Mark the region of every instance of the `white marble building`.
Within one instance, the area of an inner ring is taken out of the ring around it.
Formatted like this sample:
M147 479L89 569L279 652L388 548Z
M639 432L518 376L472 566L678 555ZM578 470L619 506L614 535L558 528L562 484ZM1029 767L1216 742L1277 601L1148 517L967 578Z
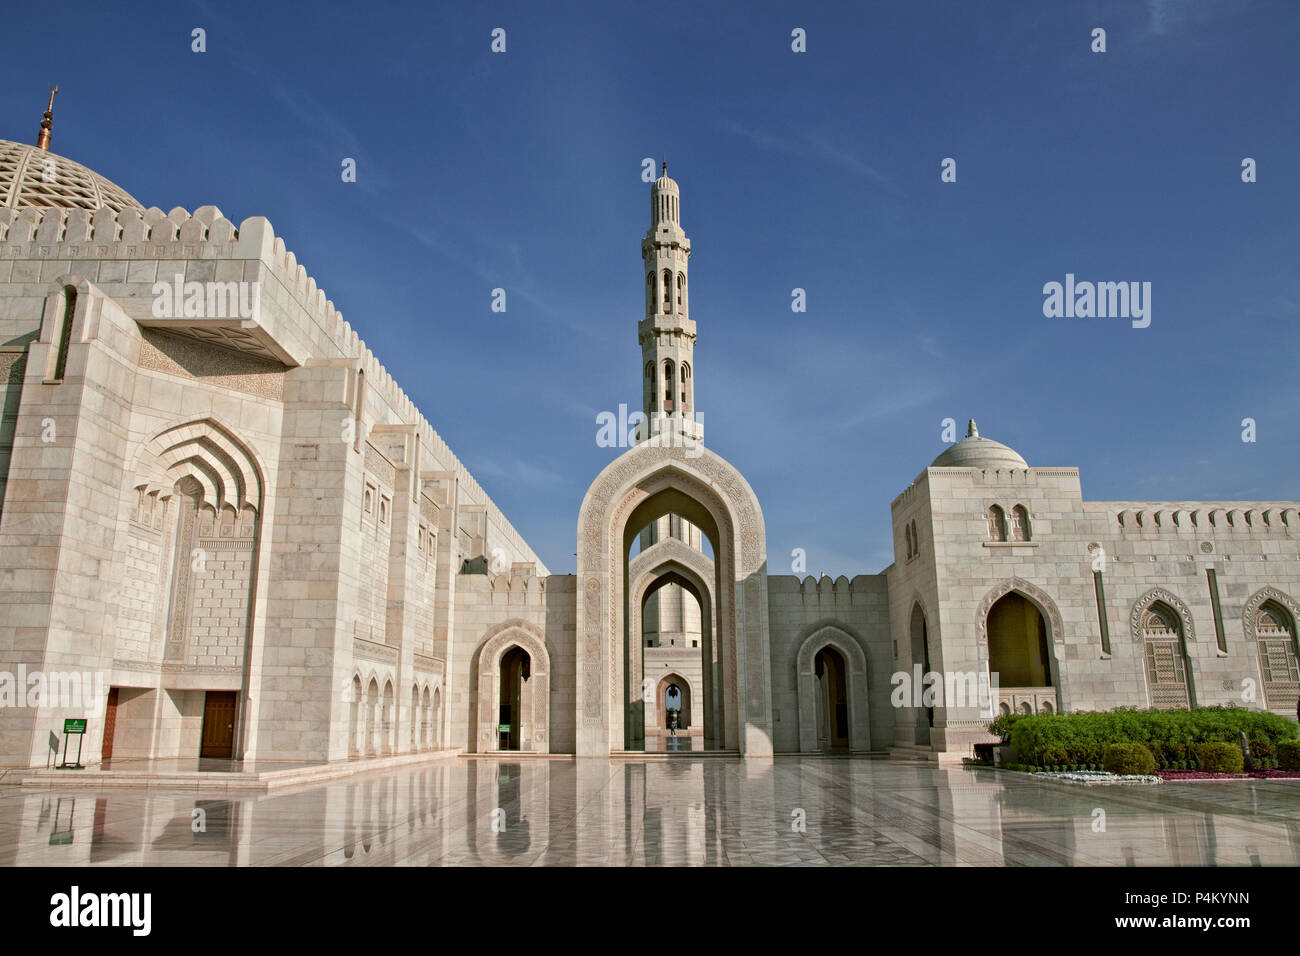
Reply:
M0 673L0 766L42 766L64 718L84 714L84 701L17 694L16 674L40 674L66 692L73 672L95 691L84 761L210 757L297 762L451 749L600 755L661 745L667 677L688 691L692 745L753 756L825 750L959 756L987 737L980 702L893 703L894 674L997 675L998 692L987 708L1035 711L1231 703L1295 713L1300 582L1300 513L1296 502L1086 502L1075 467L1031 467L1013 450L976 434L947 448L891 503L897 559L877 575L818 579L768 574L762 508L741 472L706 447L694 416L695 332L688 297L690 242L681 228L681 191L665 172L651 187L651 225L642 242L646 315L638 325L643 398L653 437L619 455L593 480L577 516L577 574L551 574L261 216L231 224L215 207L148 209L94 172L44 149L0 140Z

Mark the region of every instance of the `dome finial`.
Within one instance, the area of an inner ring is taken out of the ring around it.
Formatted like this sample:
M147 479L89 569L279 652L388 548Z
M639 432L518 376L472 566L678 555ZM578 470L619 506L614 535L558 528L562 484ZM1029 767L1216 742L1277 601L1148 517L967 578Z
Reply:
M970 419L968 423L968 429L967 438L978 438L979 436L978 428L974 419Z
M51 138L52 120L52 111L54 96L60 91L57 84L51 89L49 103L40 126L36 147L41 150L48 151Z
M663 155L662 168L662 174L665 178L667 175L667 171L666 150Z

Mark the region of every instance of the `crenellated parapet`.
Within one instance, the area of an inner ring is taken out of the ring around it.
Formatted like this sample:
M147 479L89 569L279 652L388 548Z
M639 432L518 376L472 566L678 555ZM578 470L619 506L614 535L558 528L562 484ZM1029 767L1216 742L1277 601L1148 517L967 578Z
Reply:
M1199 533L1204 534L1287 535L1300 534L1300 515L1293 502L1182 502L1168 503L1146 502L1088 502L1090 508L1105 508L1116 530L1126 535Z
M264 217L249 217L236 226L210 204L189 212L179 206L166 213L155 206L142 212L130 206L121 210L48 207L0 208L0 258L63 261L160 260L174 265L219 260L257 261L263 266L261 299L278 302L289 318L296 341L288 345L290 355L300 352L299 339L315 359L350 358L363 373L367 392L389 408L399 422L416 426L421 439L421 470L455 472L459 481L461 502L486 507L489 524L522 558L535 561L544 575L545 567L468 470L347 321ZM264 288L271 277L280 290ZM112 292L112 284L101 280L99 284Z

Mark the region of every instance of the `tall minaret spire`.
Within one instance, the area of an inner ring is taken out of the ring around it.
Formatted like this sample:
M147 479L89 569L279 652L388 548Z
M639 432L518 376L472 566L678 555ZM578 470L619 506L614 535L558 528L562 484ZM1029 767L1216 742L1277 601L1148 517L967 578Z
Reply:
M691 243L680 226L680 195L678 184L667 176L666 153L662 165L663 174L652 186L651 225L642 242L646 303L645 316L638 325L638 336L642 351L643 408L652 434L669 430L695 438L702 437L702 424L695 419L694 391L695 373L693 351L696 338L695 323L689 318L688 271Z
M51 139L52 121L52 112L54 97L59 91L58 84L50 90L49 103L40 126L36 147L48 152Z

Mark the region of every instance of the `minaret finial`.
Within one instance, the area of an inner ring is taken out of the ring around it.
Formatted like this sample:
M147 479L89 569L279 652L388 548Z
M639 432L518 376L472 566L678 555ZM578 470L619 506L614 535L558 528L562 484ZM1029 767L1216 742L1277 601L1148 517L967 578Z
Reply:
M49 103L40 126L36 147L42 150L49 151L52 125L52 112L54 97L59 91L57 83L50 91Z
M968 425L968 431L967 438L977 438L980 436L974 419L970 419Z
M667 175L667 171L666 150L663 155L662 168L662 174L665 178Z

